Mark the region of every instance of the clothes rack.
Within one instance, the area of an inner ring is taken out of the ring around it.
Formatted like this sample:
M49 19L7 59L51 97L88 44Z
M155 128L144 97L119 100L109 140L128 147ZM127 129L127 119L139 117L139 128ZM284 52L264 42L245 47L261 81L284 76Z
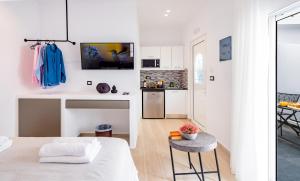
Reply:
M26 39L25 37L24 42L36 41L37 42L65 42L70 43L74 45L76 44L76 42L70 41L69 38L69 34L68 30L69 32L68 21L68 0L65 0L66 8L66 40L51 40L35 39Z

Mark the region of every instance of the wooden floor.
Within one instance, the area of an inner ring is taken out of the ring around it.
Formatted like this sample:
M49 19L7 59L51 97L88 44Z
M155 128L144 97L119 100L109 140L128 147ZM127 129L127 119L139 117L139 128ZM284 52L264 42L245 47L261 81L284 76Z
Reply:
M132 155L139 173L140 181L169 181L173 180L168 142L168 137L169 131L173 130L177 130L186 120L167 119L165 120L141 120L139 127L139 133L137 145L136 149L132 150ZM229 156L227 152L223 148L219 146L217 150L218 155L219 159L219 163L221 172L222 181L235 181L234 176L230 173L229 162ZM181 172L185 172L190 171L188 167L188 161L187 154L179 151L174 151L175 170ZM214 157L213 153L203 153L202 156L205 171L212 170L216 170ZM187 176L176 176L177 181L197 181L198 179L196 175L191 175ZM206 181L213 181L218 180L216 174L208 174L204 177ZM191 154L192 161L198 170L199 168L199 163L198 158L196 154Z

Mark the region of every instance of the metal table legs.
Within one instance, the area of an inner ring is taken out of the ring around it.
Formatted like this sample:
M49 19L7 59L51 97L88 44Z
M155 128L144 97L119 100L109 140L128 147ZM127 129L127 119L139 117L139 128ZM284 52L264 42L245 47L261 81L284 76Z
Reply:
M171 158L172 168L173 176L173 180L176 181L175 171L173 159L173 153L171 145L170 148L170 152Z
M201 155L200 151L198 154L200 166L200 172L198 172L194 166L191 161L190 153L188 152L189 167L194 170L194 172L180 173L176 173L175 170L173 156L173 151L171 145L170 147L170 152L172 168L173 176L173 180L176 181L176 175L190 175L194 174L197 175L198 179L201 181L205 181L204 173L205 174L210 174L217 173L218 175L218 180L221 181L221 179L219 167L217 155L216 149L214 149L214 153L216 164L217 170L215 171L203 171L203 168Z
M189 151L188 153L188 157L190 170L191 168L192 170L192 165L190 155Z
M277 121L277 129L280 129L280 136L282 136L282 127L283 125L287 125L289 127L299 136L300 132L300 130L297 118L296 117L296 113L299 111L289 110L293 112L290 114L284 114L282 109L282 111L279 113L277 113L277 117L278 115L280 119L278 120ZM292 118L293 116L295 119L296 120L292 120L296 122L298 126L293 125L288 122L288 120ZM287 115L287 117L283 117L285 116L283 115Z
M202 160L201 155L199 152L198 155L200 166L202 178L203 181L205 181L203 169Z
M215 160L216 162L217 169L218 177L219 181L221 181L221 178L220 174L218 161L216 149L214 149Z

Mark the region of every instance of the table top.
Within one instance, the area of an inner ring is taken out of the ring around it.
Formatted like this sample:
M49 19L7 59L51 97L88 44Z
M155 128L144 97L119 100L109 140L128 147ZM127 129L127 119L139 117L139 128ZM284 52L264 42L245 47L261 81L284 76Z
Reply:
M204 132L200 132L195 140L184 140L186 139L180 140L173 140L169 139L169 143L172 148L182 151L187 152L205 152L214 150L217 146L217 141L215 137L209 134Z
M283 106L277 105L277 109L278 108L289 110L300 112L300 108L298 108L291 106Z

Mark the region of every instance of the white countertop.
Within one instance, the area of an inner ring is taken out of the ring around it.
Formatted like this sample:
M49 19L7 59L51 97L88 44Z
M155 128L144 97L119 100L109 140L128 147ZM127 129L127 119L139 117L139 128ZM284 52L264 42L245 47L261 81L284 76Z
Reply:
M81 92L43 92L31 93L19 95L18 94L17 98L27 98L46 99L92 99L111 100L132 100L136 99L136 94L122 95L122 93L123 92L114 94L110 93L105 94L101 94L95 91L83 91Z

